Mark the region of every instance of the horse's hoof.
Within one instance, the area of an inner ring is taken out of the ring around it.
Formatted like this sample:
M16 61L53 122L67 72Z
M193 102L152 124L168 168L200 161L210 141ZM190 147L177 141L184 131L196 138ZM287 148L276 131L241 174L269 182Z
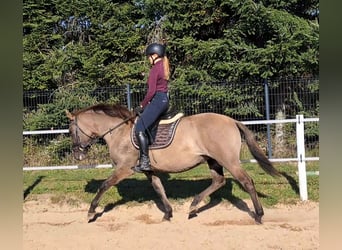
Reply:
M197 217L197 213L189 213L188 219L193 219L191 218Z
M193 214L197 214L197 207L190 207L189 211L189 215Z
M259 225L263 224L262 221L262 217L260 216L255 216L255 221L257 225Z
M172 216L173 217L172 213L168 214L165 214L163 218L163 221L171 221Z
M87 218L88 220L88 222L92 222L94 220L96 213L94 212L88 212Z
M197 217L197 213L198 211L196 207L192 206L193 207L190 207L188 219L193 219L191 218Z
M166 216L164 216L162 220L163 221L171 221L171 218Z

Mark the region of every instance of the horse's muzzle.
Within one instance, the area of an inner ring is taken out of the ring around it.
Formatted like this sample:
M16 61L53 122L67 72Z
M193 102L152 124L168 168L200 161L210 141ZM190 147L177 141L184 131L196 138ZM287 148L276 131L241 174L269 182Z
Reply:
M73 155L75 159L81 161L85 159L86 158L88 149L86 148L80 147L77 147L73 148Z

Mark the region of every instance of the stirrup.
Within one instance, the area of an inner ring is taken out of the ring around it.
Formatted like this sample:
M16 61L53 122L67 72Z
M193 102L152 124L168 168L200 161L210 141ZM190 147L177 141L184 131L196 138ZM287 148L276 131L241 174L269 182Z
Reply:
M153 170L149 168L150 169L142 169L138 166L135 166L131 168L132 170L138 173L144 173L153 172Z
M133 167L132 166L132 170L133 170L138 173L142 173L153 172L153 171L150 167L150 166L147 168L141 168L141 164L139 164L137 165Z

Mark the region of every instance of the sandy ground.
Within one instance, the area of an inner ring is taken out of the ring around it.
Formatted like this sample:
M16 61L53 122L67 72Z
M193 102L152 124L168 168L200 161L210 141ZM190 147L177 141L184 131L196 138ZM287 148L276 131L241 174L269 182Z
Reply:
M217 249L292 249L319 249L319 204L309 201L289 206L281 205L271 209L264 208L265 214L262 225L256 225L248 212L227 202L222 202L217 205L201 211L198 216L188 220L188 209L190 205L190 201L183 204L173 204L173 217L171 221L162 221L163 213L154 202L132 205L119 205L110 210L105 212L99 207L96 212L104 213L93 222L88 224L87 215L88 204L69 205L63 204L54 204L48 196L44 195L34 200L28 200L23 203L23 249L29 250L44 249L52 250L57 249L80 249L85 250L92 249L96 250L109 249L155 249L162 250L189 249L204 250ZM251 202L247 200L243 203L253 210Z

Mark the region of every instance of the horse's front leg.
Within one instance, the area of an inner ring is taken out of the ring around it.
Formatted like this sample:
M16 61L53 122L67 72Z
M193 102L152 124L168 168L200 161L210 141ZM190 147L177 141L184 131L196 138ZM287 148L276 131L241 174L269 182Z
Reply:
M96 195L92 201L90 207L88 211L88 220L91 221L94 217L96 213L95 211L103 194L111 187L118 184L119 182L133 174L135 172L128 167L118 167L112 174L112 175L105 180L101 185Z
M152 185L154 189L157 193L161 199L164 206L164 215L163 220L168 220L168 221L173 217L171 204L167 198L164 187L159 177L154 174L155 173L150 172L146 172L145 174Z

